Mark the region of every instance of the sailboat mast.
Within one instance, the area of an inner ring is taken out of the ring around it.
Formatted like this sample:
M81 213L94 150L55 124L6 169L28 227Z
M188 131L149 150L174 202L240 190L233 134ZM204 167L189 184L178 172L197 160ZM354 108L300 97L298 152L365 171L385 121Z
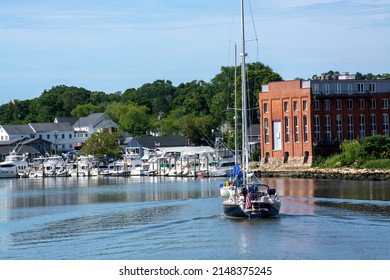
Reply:
M234 104L235 110L234 120L235 126L234 136L235 154L234 158L235 160L235 165L239 164L238 163L238 146L237 139L238 131L237 133L238 127L237 106L237 46L235 43L235 59L234 78L234 86L235 106Z
M249 166L248 152L248 148L247 125L247 108L246 85L246 79L245 58L246 54L245 45L245 34L244 11L244 0L241 0L241 42L242 46L241 59L241 72L242 94L242 135L243 133L242 142L242 161L244 176L244 184L247 184L247 176L249 171L248 164Z

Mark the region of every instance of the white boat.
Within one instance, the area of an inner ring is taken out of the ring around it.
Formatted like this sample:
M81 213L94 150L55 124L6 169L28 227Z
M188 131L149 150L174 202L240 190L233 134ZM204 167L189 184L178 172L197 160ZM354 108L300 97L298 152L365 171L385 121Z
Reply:
M227 177L232 173L233 169L236 164L236 162L234 158L223 158L214 165L215 166L210 167L209 172L209 176L212 177Z
M141 157L140 148L138 147L127 147L125 151L124 159L127 165L127 167L130 176L143 176L147 174L149 167L149 165L144 162Z
M2 162L0 162L0 178L12 178L23 177L28 176L29 169L29 165L27 159L27 155L18 155L16 151L14 149L10 154L6 156L5 160Z
M65 169L65 162L61 156L57 155L50 155L52 156L45 157L43 161L43 175L46 177L50 177L63 176L66 174Z
M242 141L243 145L242 160L242 166L240 172L238 172L233 180L233 187L229 188L229 196L223 200L223 210L226 217L233 218L261 218L271 216L277 216L279 213L281 205L281 201L275 189L271 189L268 185L262 184L260 180L255 183L255 176L250 176L249 163L249 147L248 134L247 105L246 86L245 63L245 57L246 53L245 48L244 8L244 1L241 0L241 29L242 49L241 62L242 106Z

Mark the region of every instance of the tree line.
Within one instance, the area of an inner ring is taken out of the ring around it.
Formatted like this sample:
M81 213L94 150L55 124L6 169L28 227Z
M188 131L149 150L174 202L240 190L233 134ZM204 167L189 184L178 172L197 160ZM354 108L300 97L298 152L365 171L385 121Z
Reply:
M129 132L132 136L161 135L185 135L196 145L211 144L214 138L213 133L224 123L234 124L233 113L235 97L235 72L237 73L236 82L238 106L241 106L241 69L233 67L221 67L221 71L209 82L198 80L182 83L175 87L170 80L157 80L151 83L147 83L138 88L130 88L123 92L106 93L73 86L59 85L44 91L39 97L29 100L14 100L0 106L0 124L24 124L36 122L53 122L56 117L80 117L99 112L105 113L119 125L119 130ZM257 120L258 96L262 85L272 81L281 81L282 77L268 66L257 62L247 65L248 99L252 119Z
M195 80L174 86L170 80L157 80L151 83L146 83L138 88L129 88L123 92L107 93L100 91L92 91L80 87L61 85L55 86L48 90L44 90L39 97L29 100L13 100L0 106L0 124L19 124L53 122L56 117L80 117L99 112L105 113L114 121L119 124L119 130L129 132L132 136L161 135L185 135L196 145L210 145L215 138L217 130L223 124L228 124L234 131L234 106L241 107L241 67L223 66L218 74L208 82L200 80ZM248 106L250 110L248 116L251 123L258 123L258 94L261 90L261 85L274 81L283 81L282 77L269 66L259 62L246 64ZM357 78L390 78L389 74L376 75L368 74L364 75L357 72ZM227 133L223 135L231 147L234 143L234 133ZM237 117L241 119L241 112ZM334 70L327 73L336 73Z

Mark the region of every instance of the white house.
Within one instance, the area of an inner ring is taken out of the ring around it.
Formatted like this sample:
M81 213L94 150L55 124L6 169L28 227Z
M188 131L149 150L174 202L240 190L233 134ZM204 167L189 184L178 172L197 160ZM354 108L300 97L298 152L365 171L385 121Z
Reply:
M0 145L9 141L27 138L33 139L38 138L46 140L52 143L52 150L60 152L65 152L74 150L79 144L84 142L95 132L105 129L109 130L111 132L117 131L118 125L102 113L95 113L97 114L92 114L87 117L79 118L73 125L67 121L60 120L58 117L54 123L30 123L26 125L0 125Z

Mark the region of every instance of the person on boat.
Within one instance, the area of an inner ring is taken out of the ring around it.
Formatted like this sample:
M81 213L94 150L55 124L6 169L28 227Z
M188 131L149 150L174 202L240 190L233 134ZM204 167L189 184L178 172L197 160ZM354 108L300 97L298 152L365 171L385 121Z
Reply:
M241 187L243 183L243 173L240 171L237 175L236 177L237 187Z
M247 188L245 186L241 188L241 192L244 198L244 201L246 201L246 199L248 192Z

